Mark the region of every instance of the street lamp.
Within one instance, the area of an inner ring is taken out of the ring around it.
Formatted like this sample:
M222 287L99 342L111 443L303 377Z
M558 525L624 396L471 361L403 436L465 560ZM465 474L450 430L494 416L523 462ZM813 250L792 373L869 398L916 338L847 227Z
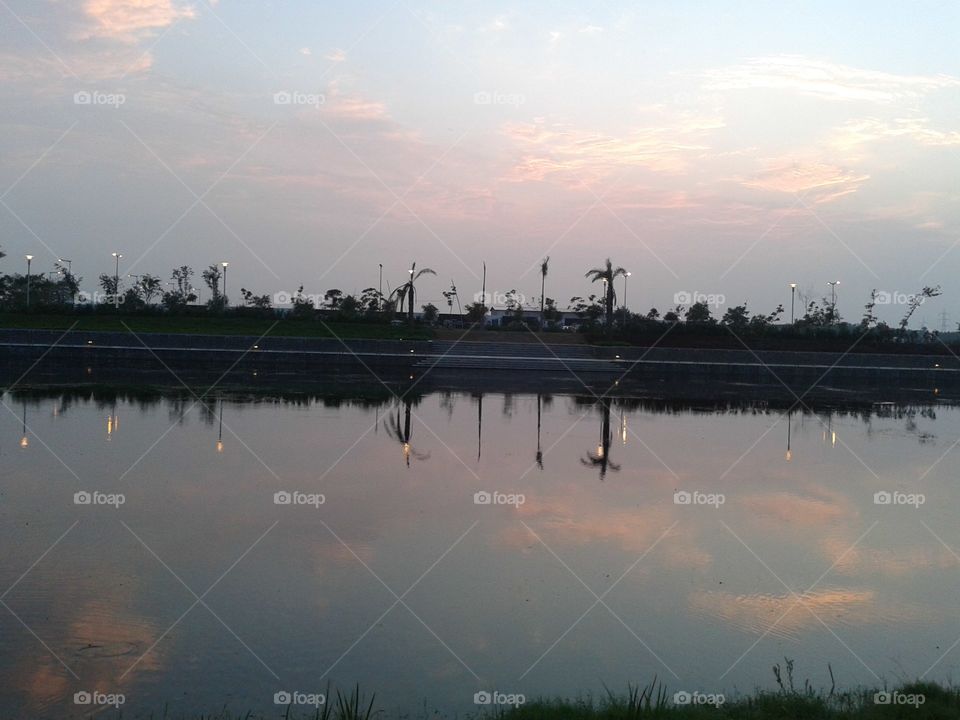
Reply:
M833 316L833 320L836 321L836 313L835 309L836 301L836 286L840 284L840 280L827 282L831 287L831 308Z
M112 255L115 259L115 269L114 304L116 310L119 305L119 262L123 255L118 252L113 252Z
M378 304L377 309L379 313L382 309L382 286L383 264L379 262L379 274L378 297Z
M224 306L226 307L228 303L227 298L227 268L230 262L224 261L221 264L223 268L223 298Z
M795 293L797 285L796 283L790 283L791 293L791 324L795 323L794 322Z
M623 308L624 312L623 314L622 325L624 329L625 327L627 316L627 304L626 300L627 296L627 279L633 274L629 271L627 271L624 276L624 287Z
M72 276L72 259L58 258L58 263L65 263L67 266L67 273Z
M26 254L25 258L27 262L26 294L26 304L28 311L30 304L30 295L31 269L31 263L34 255Z

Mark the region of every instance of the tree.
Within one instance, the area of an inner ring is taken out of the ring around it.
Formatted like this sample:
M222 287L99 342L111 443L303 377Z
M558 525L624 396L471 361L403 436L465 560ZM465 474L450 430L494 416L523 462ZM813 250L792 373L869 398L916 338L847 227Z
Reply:
M570 297L570 305L581 317L586 319L589 323L594 324L600 318L604 311L603 305L599 303L596 295L591 294L586 300L579 296Z
M383 298L380 292L375 288L370 287L363 290L359 301L362 308L362 312L369 316L375 316L380 310Z
M940 286L930 287L925 286L917 293L910 296L908 303L908 309L904 317L901 319L899 331L901 336L905 335L910 318L914 313L926 300L940 295L941 291Z
M544 313L545 297L544 295L545 291L545 279L548 273L549 256L546 256L540 265L541 279L541 289L540 324L541 328L543 327L545 319Z
M193 290L191 282L194 272L189 266L185 265L172 269L171 278L174 284L174 290L164 293L162 301L165 306L169 309L177 309L196 301L197 297Z
M875 312L875 307L877 303L877 289L871 289L870 298L867 304L865 304L865 312L860 324L861 328L865 330L877 324L877 318Z
M423 316L423 322L431 326L435 324L438 318L439 314L438 308L434 305L430 303L422 306Z
M584 275L592 281L590 282L605 281L604 314L606 327L608 332L612 329L613 311L615 301L614 278L621 276L625 276L627 271L621 267L614 269L610 259L608 258L603 268L596 268L590 270Z
M361 308L361 302L354 295L344 295L339 301L337 308L337 316L342 319L347 320L355 320L359 316Z
M705 324L709 324L715 322L711 315L709 307L706 302L697 302L692 304L685 314L685 319L687 323L696 324L694 323Z
M559 309L557 308L555 299L550 298L545 298L545 306L541 311L542 319L546 322L548 326L552 326L557 323L562 319L562 315Z
M327 308L331 310L336 310L338 308L344 293L339 289L334 288L326 291L324 295L324 301Z
M119 292L118 278L114 275L104 274L100 274L99 279L99 284L108 300L112 302L114 298Z
M416 272L416 264L414 261L409 271L409 278L407 282L401 285L391 294L391 298L396 297L400 312L403 312L404 301L406 301L408 312L408 321L411 327L414 323L415 291L415 281L425 274L436 275L435 271L429 268L424 268Z
M251 291L241 287L241 293L243 300L245 306L261 309L269 309L272 305L270 296L266 294L258 296Z
M219 265L215 264L210 266L200 274L210 291L210 300L208 304L212 306L221 305L220 294L220 278L224 277Z
M146 304L150 304L154 298L159 297L162 291L161 286L161 281L159 277L148 274L140 275L137 285L142 298Z
M468 321L473 324L478 324L483 322L488 310L483 302L475 302L466 306L466 312L467 310L466 316Z
M727 309L721 320L721 324L730 328L735 331L746 328L750 320L746 304L735 306Z
M312 317L315 309L313 299L303 294L304 285L300 285L296 295L291 299L292 307L291 314L295 317Z

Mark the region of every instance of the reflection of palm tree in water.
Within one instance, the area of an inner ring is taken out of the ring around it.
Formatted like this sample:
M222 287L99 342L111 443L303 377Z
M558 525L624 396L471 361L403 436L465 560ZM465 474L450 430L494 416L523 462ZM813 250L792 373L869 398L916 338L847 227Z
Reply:
M541 472L543 469L543 454L541 444L541 412L542 396L538 394L537 399L537 440L536 463ZM543 265L546 266L546 260Z
M581 463L587 466L599 467L601 481L605 478L607 470L619 471L621 466L610 461L610 450L612 437L610 423L610 407L606 401L601 400L601 438L595 453L588 453L586 458L581 458Z
M401 424L400 406L397 404L397 411L395 416L388 416L384 423L387 433L396 440L401 443L405 460L408 467L410 466L410 458L412 454L418 460L429 460L430 454L414 450L411 445L411 417L412 403L410 399L403 400L404 407L403 420Z

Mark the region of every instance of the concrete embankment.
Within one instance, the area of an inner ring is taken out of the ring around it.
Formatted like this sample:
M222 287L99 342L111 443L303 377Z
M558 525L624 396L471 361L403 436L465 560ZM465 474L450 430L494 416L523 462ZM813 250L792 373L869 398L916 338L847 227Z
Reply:
M751 385L805 389L812 386L842 388L906 389L922 393L960 392L960 359L952 356L858 353L842 353L624 347L522 343L380 340L347 340L312 338L229 336L0 329L0 366L6 378L31 370L29 381L40 383L54 375L58 381L109 381L116 373L163 372L186 376L229 373L234 381L261 374L292 381L346 373L364 373L387 377L430 376L443 386L487 376L509 376L521 385L541 381L603 382L617 380L646 386L659 383Z

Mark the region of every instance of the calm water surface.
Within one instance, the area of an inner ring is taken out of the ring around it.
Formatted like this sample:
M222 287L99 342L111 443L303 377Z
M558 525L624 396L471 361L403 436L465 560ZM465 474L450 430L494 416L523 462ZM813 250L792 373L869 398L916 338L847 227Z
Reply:
M391 713L471 712L476 691L575 696L662 678L671 690L732 693L773 686L772 664L792 658L797 679L829 687L828 662L840 685L877 684L908 678L956 679L960 654L960 535L956 460L960 412L948 407L786 414L761 408L667 408L616 400L606 407L575 397L430 395L400 407L352 402L225 399L208 411L189 399L117 400L6 395L0 418L0 536L4 549L0 572L0 706L5 716L79 716L92 710L72 703L76 692L123 693L125 718L168 708L175 713L250 709L274 713L276 691L314 693L358 683ZM75 504L77 492L123 494L123 505ZM877 504L874 493L896 491L915 504ZM277 492L295 493L300 504L276 504Z

